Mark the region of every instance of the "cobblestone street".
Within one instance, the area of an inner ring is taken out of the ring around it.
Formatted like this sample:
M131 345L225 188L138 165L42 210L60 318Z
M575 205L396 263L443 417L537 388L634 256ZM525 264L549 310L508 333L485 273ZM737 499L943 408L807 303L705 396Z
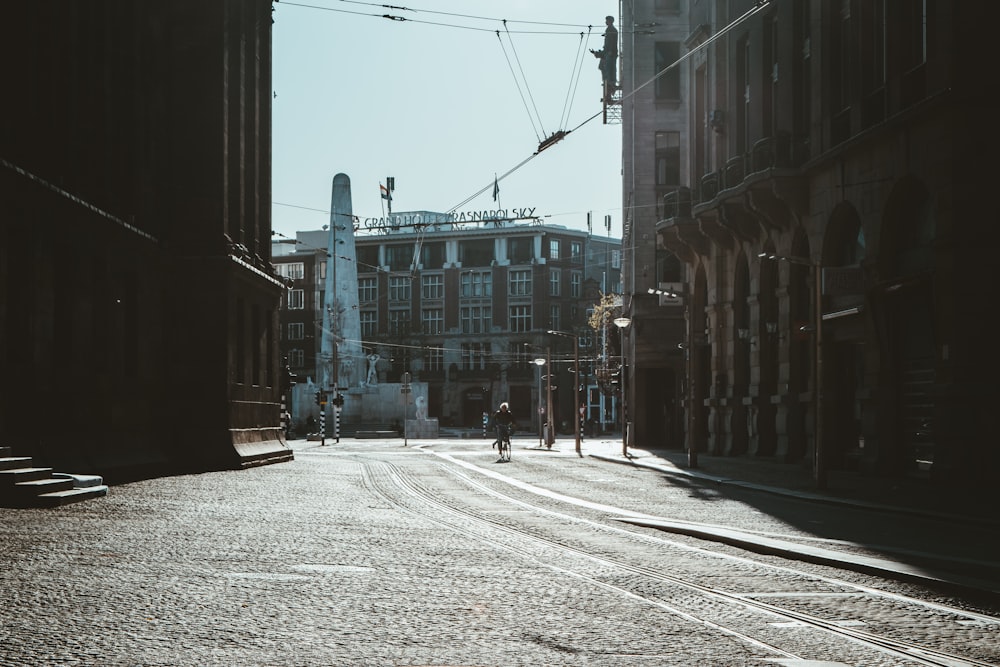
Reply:
M4 559L1 664L162 666L227 665L313 666L332 665L765 665L781 655L705 623L692 622L671 606L680 599L661 581L659 590L633 591L635 575L612 568L619 546L588 523L569 525L553 513L568 511L558 498L540 498L529 508L524 491L495 476L511 474L543 487L554 465L575 469L572 487L593 487L594 500L611 503L627 484L640 498L665 493L659 477L644 475L649 488L635 488L642 472L592 458L515 447L514 462L497 466L482 442L434 445L470 463L463 467L401 442L346 441L340 445L298 450L293 462L239 471L155 479L113 487L105 498L53 509L3 510L1 552ZM718 567L697 554L682 566L699 576L718 576ZM800 642L809 655L840 649L813 634ZM656 561L664 546L635 547L636 560L663 569ZM983 639L999 636L996 623L971 628ZM601 508L580 508L581 521L596 521ZM841 664L922 664L889 659ZM455 499L468 503L472 514L456 513ZM498 493L512 494L501 508ZM443 475L444 464L458 471Z

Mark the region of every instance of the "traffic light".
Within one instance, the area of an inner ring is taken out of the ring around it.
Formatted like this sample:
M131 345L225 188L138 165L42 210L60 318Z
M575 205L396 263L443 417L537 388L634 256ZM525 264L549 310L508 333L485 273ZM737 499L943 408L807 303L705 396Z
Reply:
M338 407L342 407L344 404L344 398L342 394L338 394L338 395L334 397L331 401L332 404Z
M315 405L322 405L324 397L324 392L321 390L317 390L315 393Z

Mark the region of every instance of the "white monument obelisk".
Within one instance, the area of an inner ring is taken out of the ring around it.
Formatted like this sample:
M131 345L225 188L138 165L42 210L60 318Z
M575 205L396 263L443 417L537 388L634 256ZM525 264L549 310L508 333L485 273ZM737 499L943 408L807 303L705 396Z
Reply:
M358 284L350 179L346 174L338 173L332 180L331 208L328 241L323 326L321 349L324 371L323 387L327 390L338 388L342 392L364 380L365 360L361 345Z

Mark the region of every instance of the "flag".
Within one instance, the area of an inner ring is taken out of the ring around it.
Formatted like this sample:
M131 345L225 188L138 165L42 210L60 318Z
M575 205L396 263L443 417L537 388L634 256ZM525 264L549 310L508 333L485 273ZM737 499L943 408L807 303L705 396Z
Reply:
M389 190L385 186L380 183L381 198L385 200L391 201L391 195Z
M496 201L498 200L499 192L498 180L495 174L495 179L493 193L493 200Z

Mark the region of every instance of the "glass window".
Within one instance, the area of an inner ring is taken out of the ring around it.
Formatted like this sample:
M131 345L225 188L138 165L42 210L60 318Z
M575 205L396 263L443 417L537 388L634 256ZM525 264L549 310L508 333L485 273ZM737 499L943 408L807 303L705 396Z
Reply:
M439 308L425 308L422 312L422 321L423 333L428 334L439 334L443 332L443 309Z
M373 310L368 310L366 311L360 311L361 335L365 338L369 339L374 337L377 333L377 312Z
M421 292L422 299L444 299L444 283L442 274L425 274L421 276L422 285Z
M571 285L570 296L576 298L582 297L582 274L576 270L571 273Z
M680 67L673 67L666 73L655 79L655 96L657 100L680 100ZM680 42L655 42L654 61L655 72L659 73L676 62L680 53Z
M302 368L305 364L305 357L303 349L290 349L288 352L288 363L291 368Z
M549 276L549 296L560 296L560 285L561 269L550 269Z
M492 271L466 271L461 274L460 296L468 298L483 297L492 297Z
M460 319L460 326L462 333L472 334L485 333L489 332L492 327L492 310L491 306L466 306L459 309Z
M432 347L426 349L425 369L429 371L440 371L444 370L444 352L443 348L437 347Z
M559 330L562 328L561 321L561 307L557 304L552 304L550 307L550 320L549 327L554 330Z
M359 299L360 303L372 303L376 302L378 297L377 282L376 278L372 277L358 278L359 292Z
M304 309L304 291L300 289L287 290L287 307L289 310L300 309Z
M509 316L510 332L526 332L532 329L532 305L517 305L515 306L510 306Z
M385 247L385 251L386 261L391 271L400 271L410 269L413 263L414 254L414 246L410 244L404 245L389 245Z
M550 239L549 244L549 259L554 260L559 259L560 255L560 241L557 239Z
M296 322L292 323L288 323L287 335L289 340L300 340L304 338L304 323L300 322Z
M570 244L570 252L571 258L579 259L582 255L582 243L578 241L572 241Z
M404 276L390 276L389 281L389 299L392 301L411 301L411 284L412 280L410 275Z
M508 239L508 257L512 264L528 264L534 257L534 238L530 237L516 237Z
M509 296L530 296L532 293L531 269L519 269L517 270L511 270L509 274Z
M680 132L655 132L656 186L676 185L680 184Z

